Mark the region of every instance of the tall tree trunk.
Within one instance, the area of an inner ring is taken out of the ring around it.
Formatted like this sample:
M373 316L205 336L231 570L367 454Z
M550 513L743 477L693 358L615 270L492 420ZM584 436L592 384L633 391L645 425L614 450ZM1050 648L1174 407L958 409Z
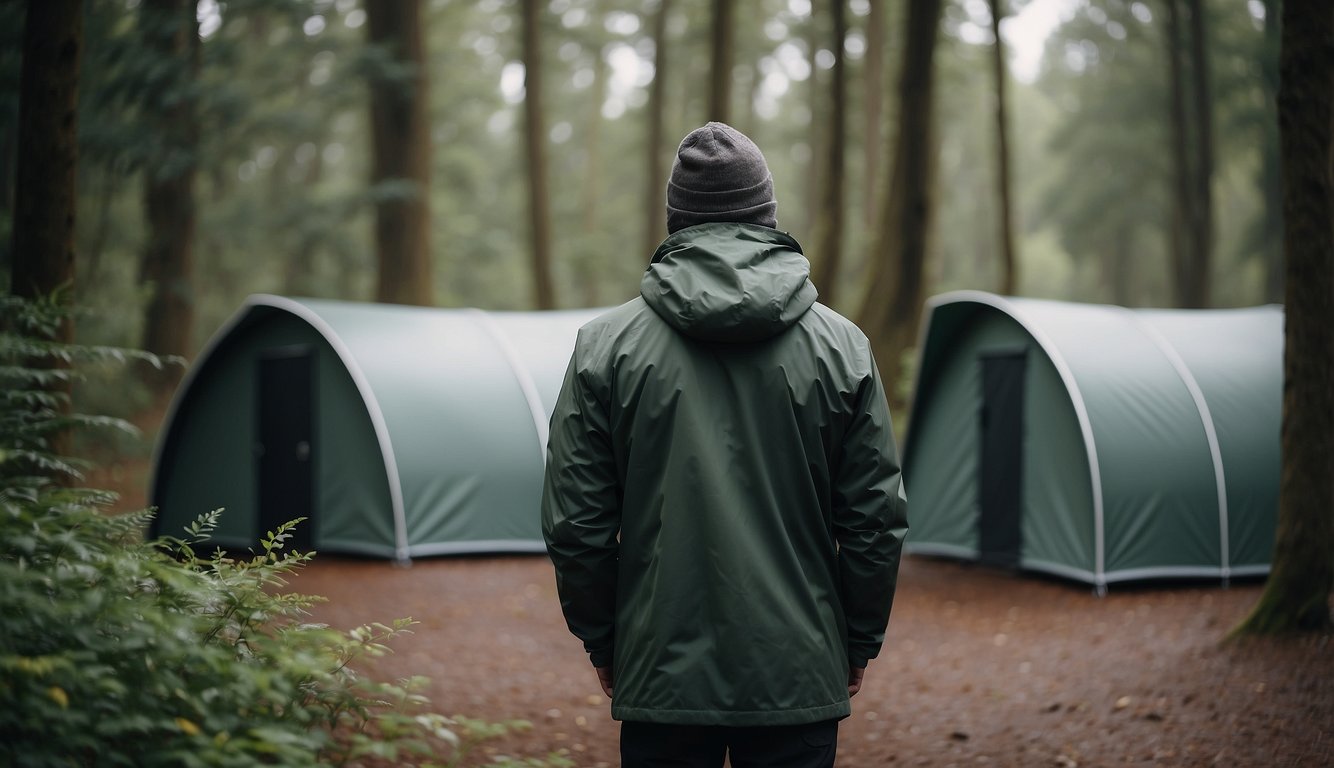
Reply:
M1267 114L1273 116L1263 122L1260 152L1260 186L1264 205L1263 222L1260 233L1265 282L1264 289L1264 301L1272 303L1281 303L1284 298L1284 267L1283 248L1282 187L1277 112L1277 96L1279 88L1280 0L1264 0L1265 15L1263 52L1260 64L1261 77L1260 81Z
M366 3L368 43L386 50L395 63L411 69L408 78L377 76L371 81L371 119L373 156L371 181L374 186L392 180L411 182L411 193L378 201L376 208L375 237L378 268L376 301L427 306L433 304L429 197L432 154L428 123L428 80L422 24L420 0L378 0Z
M820 17L813 6L804 31L804 35L807 45L809 71L808 86L808 109L810 117L808 134L809 154L806 165L804 189L806 196L803 207L806 231L813 234L819 229L822 208L825 170L827 155L826 123L819 119L826 111L826 93L817 61L820 48Z
M934 144L933 127L934 56L942 11L942 0L909 0L903 63L899 81L898 129L893 149L894 165L881 226L868 261L872 271L870 285L857 320L870 339L893 408L900 408L906 403L900 389L904 356L915 343L916 331L924 301L925 258L930 223Z
M995 89L996 155L996 178L1000 223L999 231L1001 258L1001 275L1000 292L1004 295L1015 295L1018 285L1018 267L1013 225L1013 215L1010 153L1008 136L1006 87L1007 75L1004 45L1000 35L1000 22L1002 18L1001 0L989 0L991 15L991 27L994 39L993 52L993 69Z
M75 274L74 244L76 203L78 74L83 47L83 0L32 0L28 5L23 37L23 54L19 98L15 202L11 238L11 294L31 299L44 299L71 288ZM57 455L68 454L69 434L63 431L50 436L50 450ZM62 408L68 412L70 384L66 381L53 384L49 389L60 398ZM73 322L66 316L54 340L68 343L73 337ZM67 368L69 364L47 358L37 364L57 368Z
M32 0L29 4L24 30L15 183L15 207L12 234L11 293L22 297L43 298L71 285L75 274L74 242L76 203L78 69L83 47L83 4L81 0ZM66 325L62 340L70 341L73 327Z
M846 116L846 61L844 53L844 42L847 34L846 13L846 0L832 0L830 7L833 31L832 42L834 62L830 86L831 102L828 114L827 156L820 210L815 240L817 247L814 280L824 303L831 306L836 302L843 238L843 223Z
M726 123L730 120L733 56L734 4L733 0L712 0L712 14L709 105L708 120Z
M1165 0L1168 11L1166 30L1166 51L1169 67L1169 109L1171 129L1171 150L1174 187L1172 216L1170 222L1171 281L1175 306L1186 307L1193 305L1189 286L1193 249L1191 224L1195 219L1193 208L1194 197L1191 182L1189 144L1189 130L1182 58L1184 45L1179 4L1182 0Z
M192 350L194 310L193 253L196 220L194 186L198 149L198 129L194 91L199 64L199 44L195 3L184 0L145 0L140 14L145 46L169 75L149 97L149 109L152 116L155 150L145 170L144 207L147 224L147 242L140 266L140 280L150 291L145 313L142 344L145 349L159 355L187 356ZM146 371L147 380L159 398L172 393L183 372L179 365Z
M595 243L599 228L602 158L600 150L602 142L602 105L606 98L608 69L601 46L595 45L593 67L594 74L586 109L586 124L584 132L584 148L585 162L581 195L581 225L582 245L570 260L578 287L581 306L592 307L599 305L600 250ZM596 2L594 8L594 23L601 27L605 14L604 2Z
M549 204L545 147L546 135L544 126L540 21L545 3L540 0L522 0L522 44L525 69L525 154L528 165L530 229L535 304L537 309L553 309L556 305L552 271Z
M869 0L869 12L866 22L867 49L864 65L863 189L863 209L866 228L873 227L880 210L878 204L883 179L880 166L883 131L881 125L883 115L885 66L884 57L887 24L886 4L888 0Z
M1331 227L1334 196L1331 144L1334 139L1334 55L1329 42L1334 39L1334 9L1324 0L1284 0L1282 24L1281 83L1278 100L1282 158L1286 269L1285 378L1282 429L1282 461L1278 523L1271 573L1255 609L1236 631L1244 633L1267 633L1306 630L1327 631L1331 624L1329 601L1334 585L1334 426L1334 298L1334 231Z
M1191 43L1191 91L1195 126L1194 157L1192 173L1193 218L1191 222L1193 251L1191 273L1188 277L1190 307L1208 307L1211 302L1211 280L1213 241L1213 226L1212 184L1214 157L1211 78L1208 56L1208 38L1203 0L1185 0L1190 11Z
M17 140L17 127L7 120L5 125L0 128L0 216L12 222L14 217L14 195L15 191L14 178L16 163L15 147ZM11 263L9 249L12 243L7 241L0 241L0 269L10 268Z
M659 8L653 23L654 59L654 76L651 84L647 109L646 174L644 236L641 256L646 262L665 235L665 196L666 174L664 170L664 118L668 67L667 32L671 0L659 0Z

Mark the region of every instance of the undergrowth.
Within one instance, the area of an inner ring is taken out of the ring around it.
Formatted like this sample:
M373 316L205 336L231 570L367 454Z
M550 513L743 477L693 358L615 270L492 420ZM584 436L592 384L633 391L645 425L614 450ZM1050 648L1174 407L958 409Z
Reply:
M388 653L390 643L413 625L409 618L341 631L307 621L309 608L323 598L285 591L288 576L311 561L313 555L287 548L297 519L269 532L249 557L197 552L224 512L204 514L180 535L145 541L142 534L152 513L109 514L112 493L77 487L86 463L54 453L55 436L71 428L133 429L117 419L67 413L68 387L82 361L160 361L141 352L60 344L52 339L63 310L55 303L0 298L0 582L0 764L31 766L119 766L387 765L456 766L472 760L476 746L530 726L522 721L494 723L433 712L421 677L387 682L356 672L358 663ZM572 766L563 754L535 758L491 757L488 766Z

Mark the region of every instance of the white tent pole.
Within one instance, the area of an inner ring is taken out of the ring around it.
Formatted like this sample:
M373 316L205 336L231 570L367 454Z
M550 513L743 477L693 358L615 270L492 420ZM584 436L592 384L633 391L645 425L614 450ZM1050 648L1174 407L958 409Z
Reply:
M479 309L469 309L469 314L474 316L496 343L506 360L513 373L528 406L535 428L541 460L545 466L546 456L546 449L549 433L548 417L543 407L537 387L528 369L503 331L490 315Z
M1226 580L1230 577L1228 514L1225 474L1216 427L1203 392L1193 374L1176 349L1164 335L1134 310L1126 309L1136 324L1154 343L1171 364L1191 395L1203 425L1214 471L1220 532L1220 570L1222 578Z

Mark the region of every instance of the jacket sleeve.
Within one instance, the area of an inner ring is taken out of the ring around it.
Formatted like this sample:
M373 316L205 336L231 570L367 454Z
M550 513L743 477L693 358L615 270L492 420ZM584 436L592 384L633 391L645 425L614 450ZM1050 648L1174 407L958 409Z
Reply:
M577 343L551 418L542 504L542 528L549 555L553 562L560 601L570 631L583 642L594 666L609 666L612 660L614 636L620 516L614 455L611 448L607 407L600 401L586 371L580 370L580 347Z
M841 597L848 631L849 666L862 667L880 651L893 601L902 546L908 529L906 497L884 389L873 361L869 376L861 380L833 479L833 526L839 548L838 561Z

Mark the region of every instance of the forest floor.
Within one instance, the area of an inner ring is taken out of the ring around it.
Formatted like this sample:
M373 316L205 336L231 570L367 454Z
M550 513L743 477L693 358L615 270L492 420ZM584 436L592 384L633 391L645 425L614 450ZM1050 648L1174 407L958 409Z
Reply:
M911 555L903 560L897 597L884 649L868 670L865 684L840 730L837 764L842 768L877 766L1213 766L1334 767L1334 634L1224 642L1225 635L1252 609L1263 587L1257 582L1118 586L1099 599L1085 585ZM478 748L471 765L498 754L535 757L562 750L579 766L617 766L619 731L580 644L563 625L549 561L542 555L419 559L408 569L382 561L320 555L291 580L290 590L326 597L312 618L341 629L410 617L418 622L411 633L393 642L394 653L361 666L383 680L424 674L435 711L494 721L525 718L533 728ZM148 461L139 457L104 463L89 483L122 491L121 509L144 507Z
M864 687L840 729L838 766L883 766L1334 766L1334 635L1224 642L1224 635L1246 615L1261 593L1258 583L1120 587L1099 599L1086 586L934 559L906 557L884 651L869 667ZM405 569L385 562L320 556L292 580L291 590L328 597L313 618L340 628L412 616L418 622L412 634L394 642L395 652L364 667L387 680L415 674L432 678L428 693L437 711L493 720L527 719L532 729L478 749L477 755L539 756L561 749L580 767L618 764L618 731L579 642L568 633L561 617L550 563L540 555L422 559Z

